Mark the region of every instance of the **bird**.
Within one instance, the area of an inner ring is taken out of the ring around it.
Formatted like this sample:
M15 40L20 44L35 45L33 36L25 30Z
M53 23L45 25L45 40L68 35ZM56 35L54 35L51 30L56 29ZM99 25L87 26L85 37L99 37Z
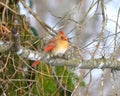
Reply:
M69 44L68 43L68 39L66 35L65 35L63 31L59 31L59 32L56 36L49 40L49 42L45 45L44 50L44 52L53 54L55 56L60 54L64 54L68 48Z
M67 50L69 46L68 38L67 37L64 33L63 31L59 31L57 35L56 35L52 38L50 39L48 43L47 43L43 49L43 50L45 53L46 55L46 53L50 54L54 56L56 56L60 55L60 56L64 54ZM38 62L39 64L39 61L37 61L33 63L32 66L33 67L37 65Z

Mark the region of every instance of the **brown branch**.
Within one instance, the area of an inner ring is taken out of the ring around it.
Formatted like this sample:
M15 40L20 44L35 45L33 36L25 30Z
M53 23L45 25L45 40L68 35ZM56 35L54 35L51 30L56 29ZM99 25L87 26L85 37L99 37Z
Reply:
M5 4L1 2L0 3L0 7L1 5L5 7L15 14L17 15L21 15L15 11Z

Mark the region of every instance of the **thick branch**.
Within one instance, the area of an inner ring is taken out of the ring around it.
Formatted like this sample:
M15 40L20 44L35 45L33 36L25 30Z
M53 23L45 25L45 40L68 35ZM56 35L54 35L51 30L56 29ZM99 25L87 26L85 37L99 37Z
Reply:
M12 32L13 43L6 43L2 41L0 41L0 51L1 53L5 51L10 49L11 48L13 52L20 56L27 59L32 60L41 60L41 59L47 64L49 64L53 66L67 66L78 67L84 69L102 68L108 68L120 70L120 61L113 59L109 58L109 59L104 58L94 59L86 60L82 60L75 58L71 58L67 60L66 59L58 58L49 58L45 57L45 54L35 51L31 50L21 46L20 43L20 38L19 34L16 29L13 29ZM41 58L44 57L43 59ZM11 46L12 44L12 48Z
M45 60L44 61L45 63L50 64L53 66L67 66L78 67L84 69L100 68L110 68L120 70L120 61L118 61L114 59L107 59L103 58L97 59L83 60L85 61L76 58L72 58L71 60L71 58L67 60L59 58L54 58L56 59L50 59L49 61ZM16 52L15 53L20 56L27 59L32 60L40 60L43 56L43 54L36 51L31 50L24 47L20 46L18 51ZM0 41L1 42L3 43L0 43L0 52L3 52L8 50L10 50L8 49L12 47L10 47L12 43L5 43L2 41Z
M16 52L16 54L24 58L35 61L36 60L40 60L42 56L39 52L28 49L24 47L20 46L19 50Z
M24 58L26 58L30 60L40 60L41 58L41 54L38 53L40 52L33 51L25 48L20 45L20 36L18 30L15 28L13 28L11 32L12 32L12 38L13 44L11 50L17 54L18 55Z
M49 61L50 64L54 66L67 66L78 67L82 69L87 69L100 68L100 69L103 68L108 68L120 70L120 61L114 60L116 59L110 59L112 58L108 59L102 58L96 59L84 60L84 61L79 59L73 58L68 60L62 59L53 59Z

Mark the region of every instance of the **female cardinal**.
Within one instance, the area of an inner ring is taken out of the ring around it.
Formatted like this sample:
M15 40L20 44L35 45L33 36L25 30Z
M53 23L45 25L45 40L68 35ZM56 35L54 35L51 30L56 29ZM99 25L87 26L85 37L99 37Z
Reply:
M46 46L44 48L44 52L50 52L54 55L64 54L68 48L68 39L65 35L64 32L60 31L59 32L56 36L51 39L50 40Z
M45 53L49 53L55 56L60 54L64 54L68 48L69 44L68 43L68 39L65 35L64 32L60 31L59 30L58 34L51 39L49 40L48 44L46 44L45 48L44 46L44 51ZM39 62L40 61L35 61L32 65L32 67L36 66Z

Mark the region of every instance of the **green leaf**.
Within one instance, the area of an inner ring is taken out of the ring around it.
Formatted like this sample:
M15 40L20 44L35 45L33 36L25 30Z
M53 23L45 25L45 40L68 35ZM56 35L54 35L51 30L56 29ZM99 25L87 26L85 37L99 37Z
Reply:
M85 87L86 85L84 81L81 81L80 84L81 87Z
M33 27L31 27L31 32L33 36L38 37L38 33L36 29Z

